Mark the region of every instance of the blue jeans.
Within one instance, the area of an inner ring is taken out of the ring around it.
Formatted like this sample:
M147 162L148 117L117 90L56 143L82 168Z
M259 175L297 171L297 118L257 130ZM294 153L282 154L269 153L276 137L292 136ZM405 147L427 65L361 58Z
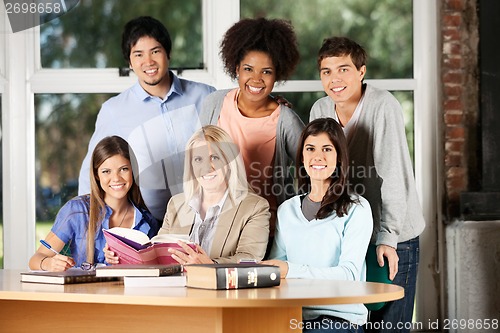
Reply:
M403 299L397 300L392 302L388 302L382 309L375 311L370 311L368 321L365 327L366 333L377 333L382 332L387 333L392 332L405 333L410 331L413 313L419 257L419 237L398 244L397 249L397 254L399 258L398 267L398 272L392 283L398 285L404 288L405 295Z
M351 323L349 321L339 318L328 316L323 315L311 320L304 320L304 326L303 333L364 333L362 326Z

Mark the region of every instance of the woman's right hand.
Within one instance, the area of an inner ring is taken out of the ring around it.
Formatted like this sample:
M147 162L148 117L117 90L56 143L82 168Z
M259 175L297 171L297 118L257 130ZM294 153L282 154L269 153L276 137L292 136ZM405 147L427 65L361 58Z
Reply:
M65 271L75 265L75 261L70 257L59 254L57 254L51 257L45 257L41 263L40 266L43 270L55 272Z
M105 255L105 259L107 263L112 265L119 264L119 258L114 252L109 249L107 242L105 246L103 249L103 251Z

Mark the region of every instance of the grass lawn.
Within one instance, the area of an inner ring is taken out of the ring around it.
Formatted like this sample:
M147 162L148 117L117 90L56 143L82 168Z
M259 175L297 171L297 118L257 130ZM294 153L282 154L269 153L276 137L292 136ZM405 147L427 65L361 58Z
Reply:
M44 239L50 230L53 224L53 221L39 221L41 222L37 222L36 226L35 245L35 249L37 249L40 243L39 242L40 239ZM0 224L0 268L3 268L3 224Z

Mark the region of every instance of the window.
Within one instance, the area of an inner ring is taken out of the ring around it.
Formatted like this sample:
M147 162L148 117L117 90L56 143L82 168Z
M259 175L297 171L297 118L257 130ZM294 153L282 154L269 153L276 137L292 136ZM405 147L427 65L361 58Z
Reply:
M5 53L1 50L5 50L5 37L7 33L7 21L0 20L0 40L0 268L4 268L4 259L3 224L3 158L3 144L2 117L3 113L2 108L2 93L4 92L5 78L4 80L5 70ZM5 16L4 7L0 5L0 18L3 18Z
M413 16L412 1L382 0L297 0L293 2L293 6L283 6L283 2L272 2L265 0L241 0L240 5L241 17L262 17L288 19L293 25L296 32L301 56L301 60L291 80L319 80L317 65L317 53L324 38L332 36L346 36L352 38L365 48L368 54L368 58L366 80L381 79L404 79L413 77L413 36L412 32ZM314 102L319 98L326 95L322 91L282 93L293 105L295 110L306 124L309 119L309 112ZM392 92L402 105L405 116L407 139L411 154L413 157L413 94L402 91Z
M315 80L319 78L316 64L317 52L324 38L332 36L346 36L352 38L362 45L369 54L369 62L366 79L412 78L413 74L412 48L412 26L413 22L412 1L384 0L295 0L292 5L284 6L283 2L263 0L240 0L241 17L262 17L286 19L292 22L297 34L301 57L301 61L292 79L305 80Z
M146 1L136 0L121 1L117 0L92 0L90 1L80 1L77 6L61 17L40 26L40 37L41 63L43 68L109 68L128 67L122 55L121 48L121 32L125 23L132 18L143 15L151 15L163 22L171 34L172 42L172 49L175 54L170 65L174 68L203 68L203 57L201 0L171 0L167 2L160 0L150 0Z
M87 151L87 146L94 129L96 117L102 103L114 94L36 94L35 99L35 126L36 182L36 242L44 238L50 229L61 206L70 199L77 195L79 170L83 159Z

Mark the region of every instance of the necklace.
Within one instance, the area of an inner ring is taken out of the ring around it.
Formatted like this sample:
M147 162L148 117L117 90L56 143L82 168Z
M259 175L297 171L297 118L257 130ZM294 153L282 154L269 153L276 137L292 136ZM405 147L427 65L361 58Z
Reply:
M127 206L127 208L125 212L119 225L118 226L118 227L122 227L120 226L122 225L127 214L130 206Z

